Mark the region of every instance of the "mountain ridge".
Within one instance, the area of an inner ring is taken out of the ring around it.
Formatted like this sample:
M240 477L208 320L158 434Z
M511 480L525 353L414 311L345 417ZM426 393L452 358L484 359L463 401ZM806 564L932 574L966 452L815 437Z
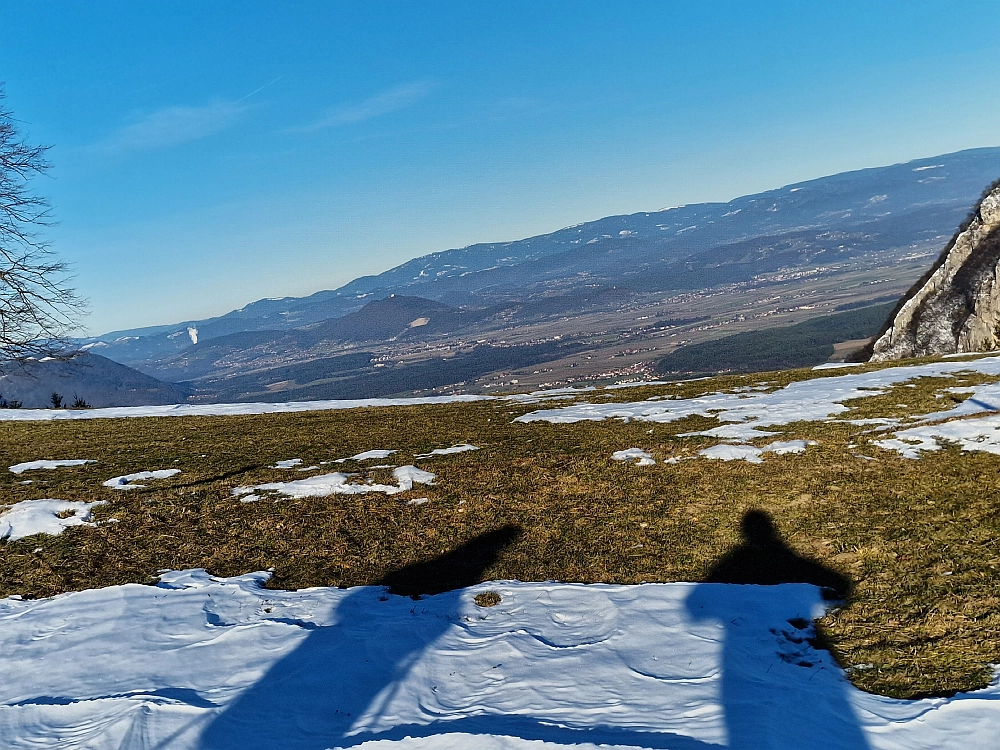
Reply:
M678 260L713 246L728 227L728 243L785 231L831 228L858 223L857 219L876 219L905 206L968 204L964 195L942 194L938 186L960 182L975 194L1000 171L1000 147L969 150L817 178L722 202L698 203L647 212L609 216L520 240L484 243L432 253L412 259L374 276L361 276L334 290L322 290L305 297L288 297L257 300L221 316L166 325L120 330L81 340L85 344L118 339L170 336L180 339L189 326L197 329L203 338L244 330L296 327L347 314L360 308L369 297L403 292L439 301L444 294L452 295L452 304L468 304L471 295L484 306L495 301L496 290L515 268L590 245L601 245L601 253L613 255L617 249L635 250L638 240L656 240L645 256L660 255L659 260ZM891 187L904 189L895 193L876 193L862 199L857 197L859 184L882 190ZM849 201L834 212L821 201L839 198ZM786 207L798 211L791 221L780 221L778 216ZM927 173L916 180L904 179L916 172ZM985 160L989 167L974 168Z

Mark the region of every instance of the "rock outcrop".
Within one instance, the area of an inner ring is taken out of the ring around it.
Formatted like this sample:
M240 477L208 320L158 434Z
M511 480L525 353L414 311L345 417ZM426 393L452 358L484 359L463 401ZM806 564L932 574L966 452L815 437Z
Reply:
M881 333L867 351L863 350L851 359L877 362L914 357L1000 349L1000 180L990 187L927 274L903 297Z

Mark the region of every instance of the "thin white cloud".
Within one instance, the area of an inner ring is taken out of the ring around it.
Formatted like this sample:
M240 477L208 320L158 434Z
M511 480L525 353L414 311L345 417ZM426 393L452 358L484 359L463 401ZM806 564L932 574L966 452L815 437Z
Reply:
M296 129L305 132L359 123L410 107L426 97L434 87L427 80L400 85L358 103L337 107L330 110L319 120L309 125Z
M159 109L121 127L98 145L102 148L111 151L149 151L167 148L198 140L230 128L238 122L248 107L240 101L218 100L202 106L170 106Z

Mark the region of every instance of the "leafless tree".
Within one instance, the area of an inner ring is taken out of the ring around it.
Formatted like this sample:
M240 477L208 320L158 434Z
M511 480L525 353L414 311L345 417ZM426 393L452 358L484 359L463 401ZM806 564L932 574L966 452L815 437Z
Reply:
M53 356L66 351L68 336L77 326L84 305L69 285L66 264L57 259L39 233L40 229L50 224L48 201L31 190L31 180L49 169L45 156L49 147L31 145L22 138L12 115L3 105L4 93L0 84L0 360L23 361L30 357Z

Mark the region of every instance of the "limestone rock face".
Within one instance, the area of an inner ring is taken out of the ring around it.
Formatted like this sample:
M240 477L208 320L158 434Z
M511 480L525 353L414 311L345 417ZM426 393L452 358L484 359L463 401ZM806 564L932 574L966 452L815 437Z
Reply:
M875 341L869 361L876 362L914 357L1000 349L1000 185L993 187L982 199L964 229L959 231L924 280L911 290L885 332Z

